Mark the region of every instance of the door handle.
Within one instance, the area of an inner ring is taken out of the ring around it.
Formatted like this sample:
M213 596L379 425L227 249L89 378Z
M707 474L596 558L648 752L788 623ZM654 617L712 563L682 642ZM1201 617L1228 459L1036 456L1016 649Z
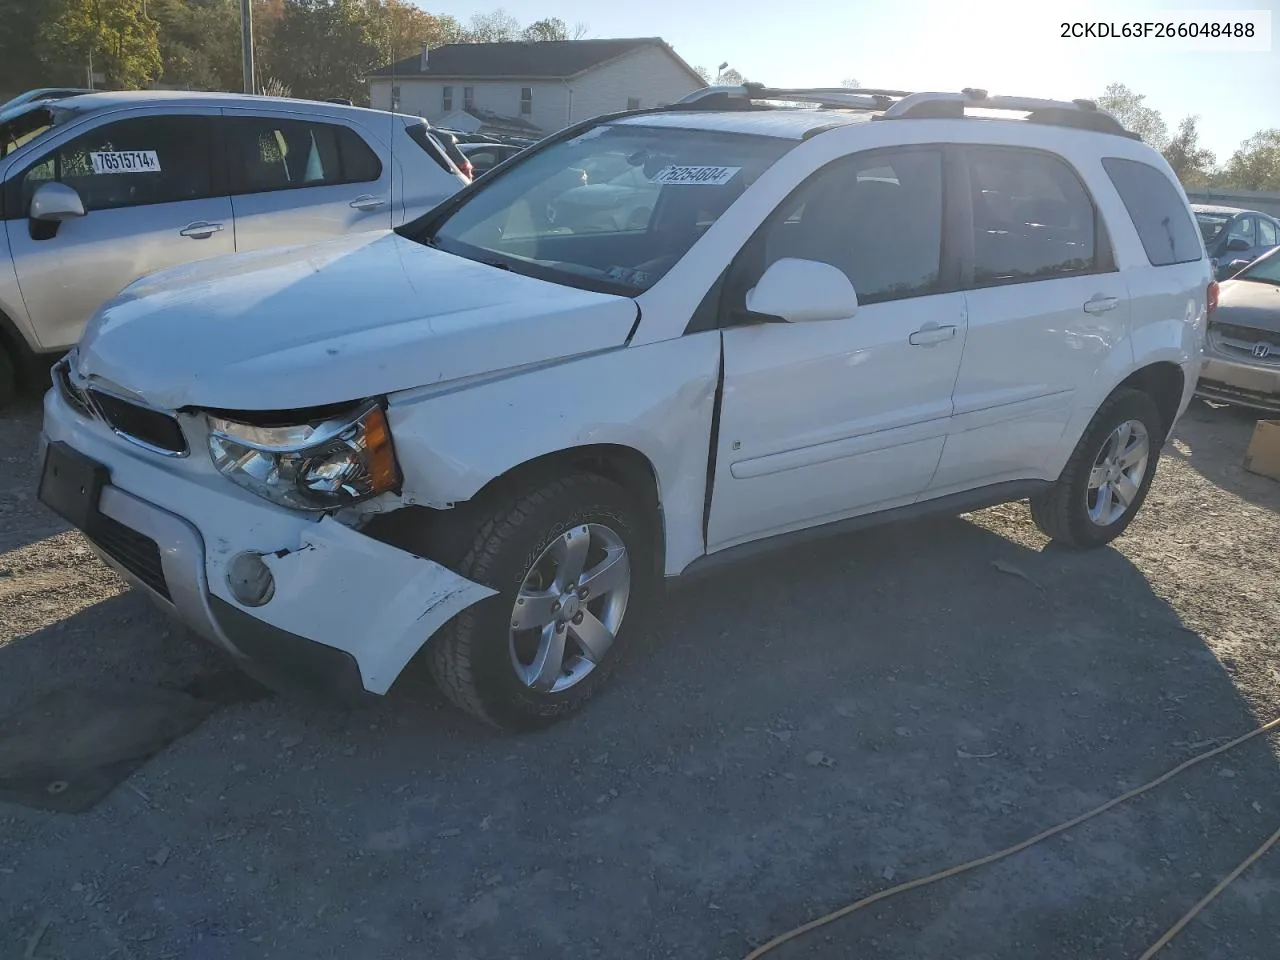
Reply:
M198 221L190 224L180 231L180 236L195 239L206 239L214 234L223 230L225 226L221 223L217 223Z
M910 334L909 341L911 345L924 346L932 346L953 339L956 335L957 327L953 325L934 325L926 325L926 326Z
M363 195L356 198L350 202L349 206L354 209L362 211L371 211L379 208L385 205L385 200L379 197L371 195Z
M1083 309L1086 313L1093 314L1100 314L1116 308L1119 304L1119 298L1098 295L1083 303Z

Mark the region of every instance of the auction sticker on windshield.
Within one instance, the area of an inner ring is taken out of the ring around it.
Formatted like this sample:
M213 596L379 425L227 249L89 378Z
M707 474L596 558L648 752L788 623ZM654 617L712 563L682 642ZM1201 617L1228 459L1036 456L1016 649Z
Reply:
M115 152L90 152L94 174L139 173L159 172L161 168L156 151L119 151Z
M725 185L740 171L741 167L709 166L680 166L672 165L664 168L651 178L653 183L666 184Z

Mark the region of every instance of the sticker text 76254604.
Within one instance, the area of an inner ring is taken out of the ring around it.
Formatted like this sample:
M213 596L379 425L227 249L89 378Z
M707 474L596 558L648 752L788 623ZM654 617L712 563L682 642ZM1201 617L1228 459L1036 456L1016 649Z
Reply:
M156 150L134 150L130 151L90 152L94 174L151 173L162 171Z
M657 172L650 181L657 184L722 185L727 184L740 171L741 167L713 166L690 166L670 165Z

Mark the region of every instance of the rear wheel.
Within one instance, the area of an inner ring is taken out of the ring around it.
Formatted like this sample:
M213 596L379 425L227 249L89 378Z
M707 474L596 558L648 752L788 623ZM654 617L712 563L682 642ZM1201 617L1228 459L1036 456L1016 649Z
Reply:
M17 392L17 378L15 364L2 343L0 343L0 408L4 407L13 399Z
M634 632L636 617L650 601L655 584L652 534L628 492L610 481L590 474L575 474L526 489L484 510L471 545L456 572L498 590L498 594L462 612L428 645L428 664L441 690L456 705L497 726L518 729L538 728L576 711L599 690L612 671L625 638Z
M1141 506L1153 480L1165 431L1157 406L1147 394L1126 388L1117 391L1098 409L1058 480L1049 490L1031 499L1032 517L1042 532L1057 542L1076 547L1094 547L1104 545L1123 533Z

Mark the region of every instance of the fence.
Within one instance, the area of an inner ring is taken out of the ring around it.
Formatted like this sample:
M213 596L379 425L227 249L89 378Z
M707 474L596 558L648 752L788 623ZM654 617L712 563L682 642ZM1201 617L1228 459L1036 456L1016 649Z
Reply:
M1187 191L1188 198L1193 203L1219 205L1260 211L1280 218L1280 193L1247 191L1241 190L1197 189Z

